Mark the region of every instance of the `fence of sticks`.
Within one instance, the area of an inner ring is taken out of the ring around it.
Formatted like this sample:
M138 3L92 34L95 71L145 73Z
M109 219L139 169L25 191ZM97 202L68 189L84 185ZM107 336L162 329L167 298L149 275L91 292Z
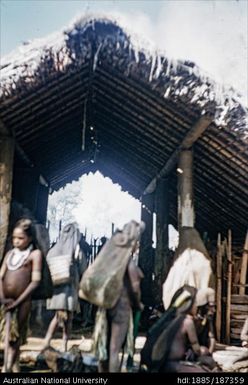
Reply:
M235 345L240 345L240 336L243 325L248 314L248 288L247 275L248 253L248 230L247 232L245 240L242 247L242 242L235 244L232 241L232 235L231 230L228 230L227 237L222 240L220 234L218 234L216 260L215 259L216 267L216 334L218 342Z

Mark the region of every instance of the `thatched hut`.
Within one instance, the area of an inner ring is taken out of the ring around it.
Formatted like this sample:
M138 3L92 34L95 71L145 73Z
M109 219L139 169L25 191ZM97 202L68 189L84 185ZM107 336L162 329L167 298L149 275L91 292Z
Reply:
M0 224L3 236L1 243L3 244L6 234L10 202L12 198L28 207L41 222L45 222L48 192L55 190L89 172L98 170L104 175L109 177L136 198L143 197L144 207L149 209L142 216L150 216L153 211L157 212L158 251L163 254L166 240L165 227L170 223L177 225L177 160L181 151L194 149L194 197L195 225L201 234L206 231L210 239L216 239L218 232L226 233L227 229L232 229L233 239L237 242L244 239L247 227L248 192L247 109L241 102L239 95L232 89L221 86L211 79L192 62L171 60L164 53L150 52L115 22L106 18L87 17L79 20L62 32L24 45L1 60L0 119L0 132L2 149L0 158L2 179L0 186L2 216ZM155 204L148 201L156 189L158 198ZM166 209L162 202L165 195L170 198L170 204ZM166 193L160 183L169 180ZM160 257L157 270L165 269ZM12 170L14 175L12 190L10 189ZM151 232L151 226L147 226L147 231Z

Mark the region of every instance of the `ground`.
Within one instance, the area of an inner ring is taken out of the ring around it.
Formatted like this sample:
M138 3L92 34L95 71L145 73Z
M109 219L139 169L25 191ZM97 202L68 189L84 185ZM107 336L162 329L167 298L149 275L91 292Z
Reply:
M51 372L51 370L47 368L41 369L37 367L36 362L37 357L42 350L44 343L43 334L44 336L45 331L37 328L36 332L32 331L32 335L27 339L27 343L21 347L20 364L21 373L27 372L31 373L38 372ZM82 353L83 356L89 358L93 358L92 353L91 355L92 341L91 335L92 330L91 328L81 329L78 325L74 325L73 332L68 344L68 351L73 347L78 347ZM136 372L138 368L139 358L139 353L144 344L145 340L145 336L139 336L136 340L136 347L134 359L134 368ZM51 342L51 347L57 350L60 350L62 346L61 332L59 330L55 335ZM0 354L1 352L0 360L2 367L3 359L3 344L0 344ZM124 357L122 371L125 372L125 363L126 357Z
M41 366L37 364L37 358L44 346L44 338L47 326L41 326L41 324L33 323L31 321L32 328L26 344L21 347L20 364L21 373L48 373L53 371L46 366ZM226 372L248 372L248 349L232 346L217 344L217 350L214 354L214 358ZM83 328L80 322L74 322L73 329L68 345L68 350L75 348L74 352L79 350L86 361L93 363L93 368L96 362L92 353L92 327ZM134 366L133 371L138 372L140 357L140 352L145 342L145 338L144 334L140 334L136 339L135 345ZM62 331L58 329L51 342L51 347L59 351L62 347ZM2 366L3 360L3 344L0 344L0 367ZM122 372L126 372L126 355L124 355L122 368ZM120 353L120 355L120 361L122 358ZM79 354L80 360L81 362L81 358Z

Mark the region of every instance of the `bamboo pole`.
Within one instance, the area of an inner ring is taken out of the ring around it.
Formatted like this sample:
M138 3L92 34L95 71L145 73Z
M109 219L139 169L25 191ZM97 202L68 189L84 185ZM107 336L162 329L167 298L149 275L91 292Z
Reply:
M217 272L216 293L216 331L217 339L220 343L221 337L221 327L222 307L222 297L221 299L222 291L222 252L221 239L221 235L219 232L217 240L217 253L216 260L217 258L216 264Z
M244 285L245 286L240 286L239 290L239 294L242 295L246 294L245 293L245 288L247 272L248 254L248 232L247 230L246 236L243 253L242 256L241 270L240 275L240 285Z
M232 277L232 236L230 228L228 231L227 253L228 270L227 273L227 287L226 308L226 343L230 345L230 328L231 308L231 297Z

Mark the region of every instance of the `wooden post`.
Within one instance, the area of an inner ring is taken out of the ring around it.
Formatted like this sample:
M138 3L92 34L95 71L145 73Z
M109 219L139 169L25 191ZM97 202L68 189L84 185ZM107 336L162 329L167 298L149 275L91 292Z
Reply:
M141 214L141 220L145 222L146 226L144 231L141 236L139 255L139 261L138 263L144 274L144 278L141 282L142 302L146 305L150 306L154 305L154 299L152 293L152 276L154 269L154 250L152 246L153 224L154 198L153 194L142 195Z
M231 308L231 298L232 278L232 236L230 228L228 231L227 253L228 270L227 275L227 286L226 307L226 343L230 345L230 328Z
M244 245L244 249L242 255L241 269L240 276L240 285L245 285L246 283L247 270L248 258L248 231L247 231ZM246 294L245 293L245 286L240 286L239 290L239 294L242 295Z
M46 186L40 184L38 185L37 198L35 212L35 216L37 220L41 223L45 225L46 224L47 214L48 201L49 193L49 188Z
M6 239L7 239L9 222L10 207L12 194L12 185L13 169L14 147L14 139L8 132L4 125L0 121L0 259L2 259L4 251Z
M97 238L94 238L93 249L93 254L94 260L97 254L97 245L96 247Z
M222 309L222 253L221 238L221 234L219 233L218 235L217 242L216 271L217 275L216 290L216 331L217 339L220 343L221 337L221 329Z
M194 220L195 220L194 216L193 195L193 155L192 150L183 150L180 154L179 158L178 167L177 172L178 170L178 229L185 226L190 227L194 227Z
M48 232L50 231L50 223L51 225L50 220L48 220L47 223L46 227Z
M59 225L58 238L59 240L61 232L62 228L62 220L59 220Z
M111 234L113 235L115 230L114 229L115 226L113 222L111 225Z
M13 185L13 190L12 195L14 200L22 204L24 207L29 209L34 216L36 209L38 200L39 180L39 174L36 168L27 167L23 168L18 167L18 164L15 164L14 170Z
M181 151L190 149L192 146L207 129L211 124L212 120L213 119L209 116L204 115L195 123L193 127L189 130L179 146L175 150L162 168L147 186L143 194L151 193L155 191L156 187L157 181L162 178L168 177L176 165L177 163L178 157Z
M168 238L169 204L169 196L168 179L160 179L157 185L156 194L156 236L157 240L155 256L155 262L154 266L155 278L156 287L154 287L154 294L157 302L162 302L162 286L168 272L168 265L167 261L168 251Z

